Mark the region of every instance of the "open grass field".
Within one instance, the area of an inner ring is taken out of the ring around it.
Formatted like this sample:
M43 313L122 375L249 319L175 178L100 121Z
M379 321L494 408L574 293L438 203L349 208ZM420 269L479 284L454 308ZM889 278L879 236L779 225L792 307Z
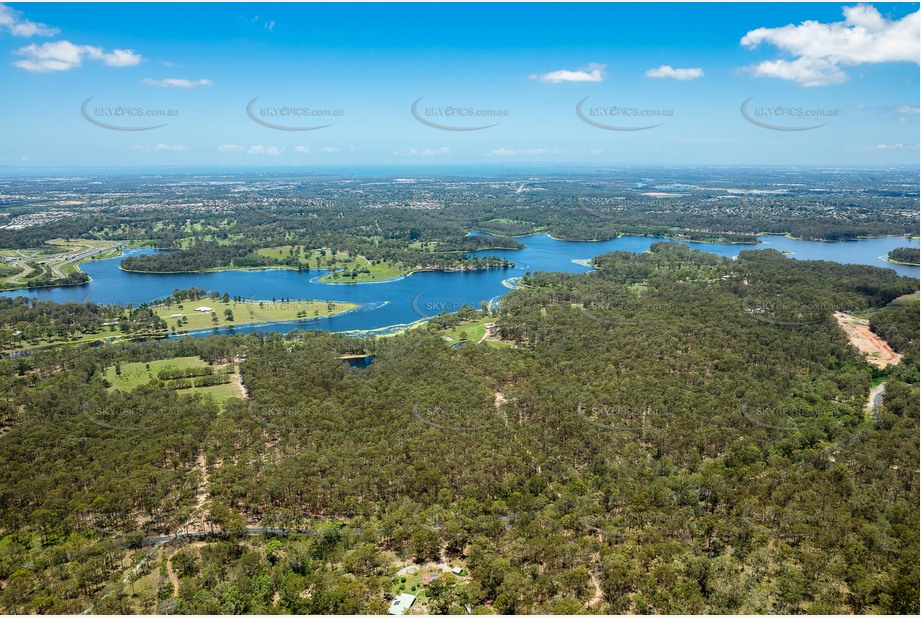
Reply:
M115 366L107 367L104 378L112 385L108 388L127 392L156 378L160 370L195 368L209 366L203 360L196 356L169 359L146 362L121 363L119 370ZM233 397L238 397L240 393L236 383L231 383L205 387L195 387L175 391L180 394L209 394L219 403ZM215 368L215 373L219 373L219 369Z
M198 233L194 236L183 237L179 242L180 248L187 249L196 241L208 242L212 242L222 246L227 246L233 244L233 242L244 239L242 234L233 234L229 235L225 238L221 238L214 235L205 233L205 234ZM197 224L200 228L200 224Z
M385 281L413 272L405 264L384 262L374 264L362 255L353 256L344 252L340 252L333 255L330 251L314 249L296 253L299 263L306 265L313 269L325 269L333 271L319 279L325 283L356 283ZM255 251L259 255L280 260L287 258L295 247L290 245L276 247L264 248Z
M373 264L363 256L358 256L344 264L338 262L334 268L338 269L326 275L320 279L321 282L334 283L355 283L384 281L414 272L401 262L392 263L388 262L381 262L377 264Z
M460 343L476 344L481 343L494 348L508 347L508 343L484 337L488 334L486 324L494 323L496 318L492 317L484 317L476 320L462 323L455 327L438 332L438 334L451 344Z
M12 276L18 274L22 269L18 267L6 264L7 263L0 262L0 278L4 278Z
M918 301L921 297L921 293L916 292L911 294L904 295L897 298L891 302L886 306L879 309L873 309L862 311L857 311L852 314L855 317L862 319L869 319L874 313L888 310L886 309L907 305Z
M256 253L262 256L280 260L288 257L296 246L288 245L257 249ZM315 251L302 251L299 256L299 262L315 268L316 262L316 257L319 257L319 252Z
M452 583L458 590L462 590L469 584L468 570L463 569L459 578L449 571L456 564L452 562L447 565L431 563L420 565L415 565L411 572L395 576L391 583L390 592L394 597L402 593L408 593L417 597L413 605L414 611L410 610L409 614L417 613L428 603L427 586L422 584L423 575L427 573L439 573L441 578Z
M338 302L293 300L288 302L250 301L223 303L218 300L204 299L197 301L188 301L182 305L173 304L169 306L162 304L154 307L155 313L167 322L168 327L176 326L176 332L183 332L235 325L303 320L329 316L356 308L355 304ZM201 312L195 310L200 307L208 307L213 311ZM225 310L230 310L234 319L228 319Z

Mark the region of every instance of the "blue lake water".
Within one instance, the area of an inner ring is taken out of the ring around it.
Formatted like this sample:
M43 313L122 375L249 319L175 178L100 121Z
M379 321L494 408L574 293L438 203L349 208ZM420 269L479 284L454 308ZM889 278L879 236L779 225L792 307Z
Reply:
M286 332L297 328L320 329L340 332L361 331L387 332L444 311L455 312L464 304L479 306L482 301L496 300L509 290L503 282L536 270L586 272L589 268L572 262L612 251L642 252L661 239L627 236L604 242L576 242L555 240L544 234L518 238L527 248L507 251L487 250L478 253L504 257L515 264L514 268L472 272L424 272L388 282L361 284L325 284L317 281L326 271L313 270L306 273L283 269L184 274L152 274L130 273L119 270L119 258L86 263L80 267L93 279L87 285L1 293L6 296L26 295L57 302L140 303L170 295L174 290L193 287L259 300L277 298L334 300L359 304L358 310L332 317L293 323L234 327L236 333L264 330ZM889 264L884 258L891 249L902 246L919 246L919 241L908 241L902 238L885 238L833 243L795 240L779 235L763 236L758 246L683 242L693 248L726 256L736 256L741 250L769 248L789 252L792 258L878 266L895 270L900 274L919 278L918 267ZM124 255L137 255L151 250L127 250Z

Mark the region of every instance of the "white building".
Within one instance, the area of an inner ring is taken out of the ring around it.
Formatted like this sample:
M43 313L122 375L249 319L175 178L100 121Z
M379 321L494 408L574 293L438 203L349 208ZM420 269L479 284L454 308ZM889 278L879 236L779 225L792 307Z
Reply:
M206 313L210 313L213 309L210 307L203 306L196 308L195 311L200 312Z
M402 593L399 597L393 600L388 610L388 614L393 615L402 615L406 613L413 604L416 597L410 594Z

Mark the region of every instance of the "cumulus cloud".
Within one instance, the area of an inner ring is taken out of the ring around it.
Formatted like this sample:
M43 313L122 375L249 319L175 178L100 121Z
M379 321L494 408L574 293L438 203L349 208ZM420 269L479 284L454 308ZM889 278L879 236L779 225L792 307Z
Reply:
M50 42L40 45L32 44L15 51L17 55L26 56L26 59L13 62L15 66L30 72L46 72L65 71L81 67L84 59L99 61L107 66L118 67L132 66L140 63L144 58L130 50L116 49L109 53L98 47L86 45L77 45L65 40Z
M874 150L878 152L885 150L918 150L918 144L877 144L877 145L864 148L862 150Z
M285 151L283 147L272 146L254 145L247 148L246 153L256 155L279 156Z
M646 77L655 78L669 78L683 81L695 79L703 77L704 73L701 68L674 68L668 65L663 65L657 68L649 69L645 74Z
M257 145L252 145L248 147L235 144L224 144L217 147L218 152L239 154L242 153L256 155L279 156L284 152L284 147Z
M421 149L411 148L393 152L393 155L398 156L436 156L450 154L450 149L446 147L441 147L436 149L429 148Z
M184 145L156 144L152 146L148 145L132 145L130 150L141 152L184 152L188 150L188 147Z
M306 154L319 153L334 153L342 151L337 147L316 147L300 146L296 146L293 150L298 153Z
M52 36L60 31L56 28L40 23L31 21L23 18L22 13L0 3L0 30L6 31L14 36L24 37L41 36Z
M800 85L808 87L841 84L848 80L848 75L838 65L837 61L821 58L812 58L802 57L793 61L789 61L781 59L773 61L764 61L747 69L758 77L772 77L796 82Z
M534 155L547 154L548 150L541 148L519 149L510 149L503 147L491 150L488 154L491 156L503 156L526 155Z
M530 75L530 80L537 80L546 83L579 82L600 82L604 80L606 64L591 63L585 67L577 70L567 70L563 69L542 74L534 74Z
M150 78L144 78L141 83L154 86L168 88L172 87L183 88L193 88L201 86L208 86L213 85L211 81L206 79L192 80L172 78L169 78L158 80Z
M897 20L888 20L872 5L857 5L843 8L844 20L828 24L810 20L798 25L791 24L777 28L759 28L748 32L740 41L741 46L753 49L762 44L769 44L796 58L765 61L745 68L749 72L757 76L772 77L793 81L803 86L815 86L839 84L847 80L847 73L840 67L887 62L921 62L921 11L917 11Z

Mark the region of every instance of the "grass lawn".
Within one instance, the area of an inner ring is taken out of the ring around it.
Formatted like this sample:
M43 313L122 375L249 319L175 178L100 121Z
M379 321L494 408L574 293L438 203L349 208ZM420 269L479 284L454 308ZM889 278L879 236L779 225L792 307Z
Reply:
M296 246L290 245L283 245L285 246L272 247L257 249L256 254L266 257L281 260L289 256L291 251ZM309 250L305 252L302 248L299 258L299 263L315 267L316 261L316 257L320 257L319 252Z
M238 240L243 238L243 234L232 234L225 238L219 238L212 234L200 234L200 233L193 236L187 236L179 240L180 248L185 249L189 248L193 243L195 241L202 241L213 242L221 246L227 246ZM201 231L201 224L195 224L200 229L195 231ZM188 226L186 226L186 231L188 232Z
M415 595L416 599L413 608L428 602L426 591L428 586L422 586L422 576L426 573L441 573L441 577L447 577L455 582L456 588L461 591L468 583L451 573L442 571L438 569L423 569L420 566L415 574L395 577L390 592L395 596L404 593ZM461 577L467 577L468 573L465 568L461 573ZM401 582L404 577L406 582Z
M209 366L202 359L196 356L152 361L148 363L142 362L122 363L118 374L115 366L106 367L105 378L111 385L109 388L126 392L157 378L159 371L167 369L183 369L193 367L204 367ZM226 384L177 390L178 394L209 394L214 397L216 401L221 402L233 397L239 397L239 392L235 384L231 383ZM215 374L220 373L219 369L215 366Z
M49 245L62 248L67 251L72 251L83 248L99 248L108 247L115 244L111 241L88 239L77 239L71 240L57 239L54 239L47 241Z
M868 319L875 313L881 311L886 311L887 309L911 304L911 303L916 302L921 298L921 293L915 291L915 293L904 295L897 298L892 301L886 306L879 309L872 309L855 312L851 315L861 319Z
M299 256L299 263L308 266L312 269L324 269L332 271L319 280L325 283L355 283L381 281L392 279L413 272L404 263L385 263L373 264L362 255L353 256L348 253L340 252L334 255L328 250L313 250L302 250ZM282 260L290 256L295 246L289 245L259 249L255 252L261 256Z
M151 361L147 363L141 362L125 363L121 364L121 373L117 375L115 365L106 369L105 377L115 390L130 391L156 377L158 372L165 369L183 369L193 367L202 367L208 365L197 356L189 356L163 360Z
M20 268L0 262L0 279L16 275L23 271Z
M464 322L452 328L440 331L437 334L447 339L452 345L459 342L464 342L476 344L482 340L487 331L486 324L495 322L496 318L492 317L485 317L472 321ZM507 347L509 344L499 341L486 339L481 342L492 348L498 348Z
M913 302L917 302L921 297L921 292L915 292L915 293L904 295L897 298L891 302L889 306L899 306L911 304Z
M327 316L354 309L357 305L350 303L318 301L290 301L286 302L258 301L232 302L225 304L213 299L203 299L196 301L187 301L181 306L174 303L170 306L161 304L154 307L155 313L167 322L168 327L176 326L177 332L247 324L303 320ZM217 316L217 324L214 323L211 312L199 312L194 310L199 307L210 307ZM225 313L228 308L232 312L233 320L228 320ZM171 317L181 314L183 322L181 328L176 322L181 318Z
M413 271L401 262L381 262L377 264L373 264L363 256L358 256L353 260L344 264L339 261L334 268L339 269L326 275L320 279L321 282L336 283L354 283L378 281L384 281L408 274ZM364 271L366 268L368 272L354 272L358 270Z

